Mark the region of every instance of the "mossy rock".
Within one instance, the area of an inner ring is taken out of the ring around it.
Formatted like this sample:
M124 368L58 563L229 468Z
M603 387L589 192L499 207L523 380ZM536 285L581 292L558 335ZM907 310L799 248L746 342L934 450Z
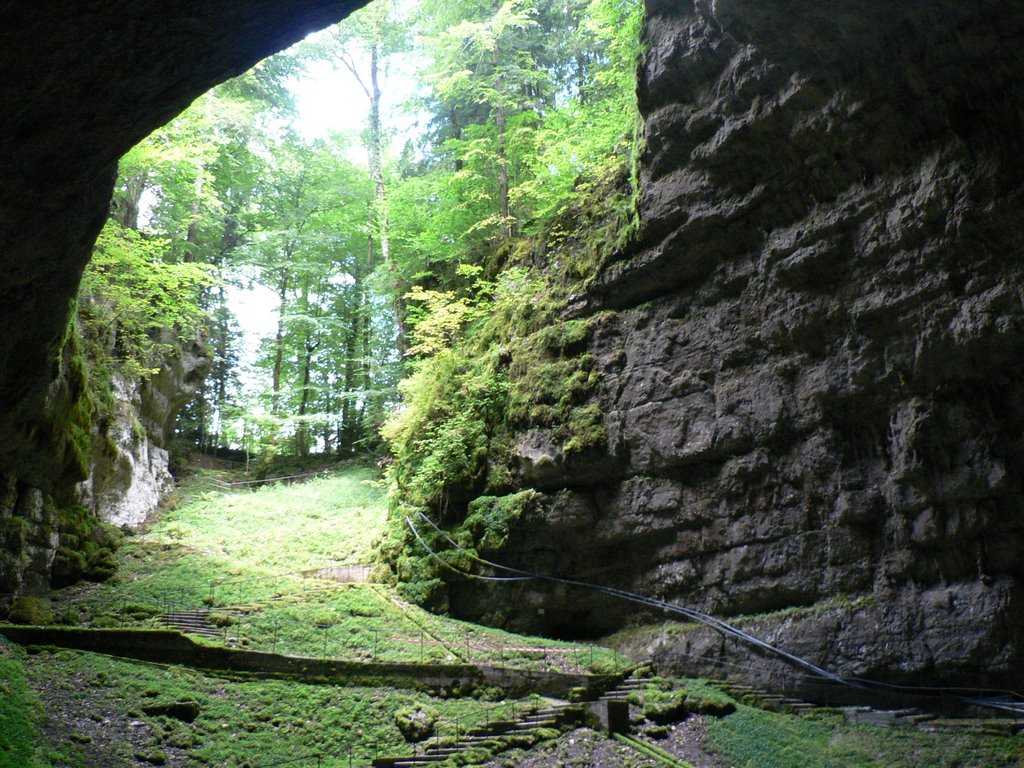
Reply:
M685 691L673 691L666 694L654 692L649 693L644 704L644 714L647 719L657 724L663 725L677 722L686 718L691 712Z
M216 628L223 628L233 626L236 622L235 618L229 614L218 612L212 612L207 615L207 622L212 626Z
M61 587L70 585L80 581L87 568L87 561L85 556L82 552L66 547L59 547L53 563L52 582L55 587Z
M536 491L532 489L502 497L483 496L471 501L468 508L469 513L463 526L471 533L479 553L500 551L506 543L515 523L524 517L542 513L547 497Z
M84 574L85 579L94 582L102 582L107 580L117 573L118 564L115 556L112 551L104 549L99 551L89 558Z
M201 707L199 703L190 699L184 699L171 702L158 702L141 706L143 713L149 716L161 716L187 723L193 722L201 712Z
M651 739L659 740L667 738L669 734L669 727L665 725L656 725L648 728L643 732L645 736Z
M473 765L478 765L488 762L493 756L493 752L483 747L471 747L459 753L458 753L451 758L453 763L458 766Z
M143 620L160 615L161 612L159 608L153 606L136 603L128 603L123 606L121 613L127 618L135 620Z
M48 625L54 623L54 612L52 606L48 600L32 596L22 596L15 599L6 619L13 624L36 625Z
M29 529L29 525L28 521L21 517L14 516L10 517L0 517L0 548L10 552L20 552L23 548Z
M437 713L431 708L423 706L400 708L394 715L395 722L405 741L412 743L424 741L434 735L436 727Z
M161 749L154 749L152 750L139 751L134 754L135 759L155 765L164 765L167 761L167 754Z
M95 582L105 581L116 573L118 564L114 553L123 541L124 534L114 527L99 520L91 511L80 505L73 505L57 510L60 544L53 565L52 582L55 587L68 586L84 579Z

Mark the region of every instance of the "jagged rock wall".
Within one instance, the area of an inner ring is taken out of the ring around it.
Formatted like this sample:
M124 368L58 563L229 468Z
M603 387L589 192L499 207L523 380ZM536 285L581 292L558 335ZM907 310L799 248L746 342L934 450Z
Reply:
M0 579L0 608L9 606L12 594L39 592L48 588L50 572L59 543L56 514L52 501L37 489L18 484L14 477L0 477Z
M521 519L496 559L541 572L579 576L727 616L791 609L756 626L787 649L841 672L907 679L1024 682L1024 476L1024 227L1024 119L1024 8L997 2L794 2L778 0L648 1L647 53L639 90L646 146L640 165L641 248L607 268L574 311L598 319L589 346L603 379L599 400L610 441L606 454L567 458L537 429L521 437L518 448L524 481L552 495L545 512ZM638 616L636 607L564 588L495 588L463 581L449 588L453 611L528 628L576 633L614 630ZM723 668L691 657L739 658L717 635L669 633L640 647L680 670L721 673Z
M178 344L149 379L143 382L116 377L113 382L114 410L93 422L91 439L92 449L88 462L88 477L60 502L66 507L62 510L51 495L8 476L0 481L0 608L8 605L13 594L44 592L49 588L56 566L65 582L79 577L73 564L57 561L62 548L73 551L89 546L78 539L85 535L106 536L102 529L90 531L89 520L67 506L81 506L97 519L115 526L139 527L157 508L165 494L173 488L174 480L169 471L169 447L177 411L195 394L210 365L208 351L200 338L186 345ZM68 555L76 563L80 558Z

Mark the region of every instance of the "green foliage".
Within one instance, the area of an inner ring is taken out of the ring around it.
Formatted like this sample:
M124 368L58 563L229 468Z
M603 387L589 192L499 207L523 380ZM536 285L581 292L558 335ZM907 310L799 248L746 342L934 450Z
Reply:
M456 350L445 350L420 362L400 387L407 405L392 416L384 427L383 434L391 445L396 459L390 475L410 503L421 506L446 504L453 500L461 500L486 485L487 459L492 440L500 439L507 396L507 383L494 357L473 359Z
M484 496L474 499L468 506L469 513L464 522L464 527L471 535L476 550L480 553L497 552L504 546L515 523L525 516L539 512L543 507L546 497L538 492L531 489L503 497Z
M51 447L66 476L73 481L83 481L88 475L93 446L92 435L94 420L100 415L109 413L113 402L109 386L100 386L92 375L92 366L86 355L87 348L80 333L76 301L71 301L68 325L55 353L60 370L57 380L62 385L47 402L47 426Z
M156 371L160 360L173 350L176 337L167 333L172 328L182 338L193 337L205 319L198 302L200 291L213 283L208 266L192 262L168 262L169 241L124 228L110 219L99 236L90 263L83 277L78 302L81 332L93 343L89 346L91 369L101 382L116 372L131 379L144 379Z

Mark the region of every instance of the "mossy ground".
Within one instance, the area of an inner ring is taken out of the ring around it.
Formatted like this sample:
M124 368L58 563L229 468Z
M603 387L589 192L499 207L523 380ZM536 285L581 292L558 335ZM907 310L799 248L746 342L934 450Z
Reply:
M739 704L735 714L710 722L709 730L711 743L728 764L741 768L916 768L1018 768L1024 764L1024 736L934 733L911 727L883 727L848 724L841 715L794 716L770 712Z
M27 683L25 671L26 654L19 648L7 644L0 638L0 768L43 768L49 764L45 751L41 749L36 736L37 728L42 719L42 705L37 695Z
M594 664L626 664L609 651L507 633L437 616L400 600L392 585L334 583L301 573L336 564L368 563L385 520L385 502L375 469L350 465L336 472L292 485L217 490L236 477L226 473L197 472L183 485L176 507L164 512L145 532L129 537L118 552L119 572L104 584L84 583L53 592L50 602L58 623L152 627L169 599L178 606L213 607L211 622L223 628L228 642L254 649L309 656L382 661L474 663L572 671ZM235 677L212 677L190 669L125 661L83 652L42 650L30 656L15 650L1 680L22 681L2 716L8 725L11 766L22 768L170 765L258 765L312 753L341 756L322 765L346 765L350 748L358 766L376 754L408 752L392 715L398 709L425 705L437 713L437 730L443 735L510 712L512 704L498 690L460 688L431 692L387 688L349 687ZM145 712L150 703L183 700L198 702L201 714L192 724ZM45 703L46 719L40 721L39 695ZM519 712L532 702L517 700Z
M385 500L374 469L351 467L298 485L214 492L211 474L196 474L182 490L180 504L120 549L120 573L107 583L79 585L54 594L58 617L69 599L76 620L151 626L167 594L200 605L208 601L214 583L214 621L222 623L230 637L249 647L312 656L403 661L500 663L537 669L614 666L624 661L607 650L514 635L431 614L400 600L392 585L315 582L295 573L337 562L368 562L385 520ZM356 766L376 754L409 752L393 716L396 710L424 707L437 714L437 730L444 735L489 718L507 716L512 703L493 690L418 691L380 687L351 687L243 677L213 677L190 669L125 661L83 652L43 650L32 654L0 645L0 768L69 768L168 765L195 766L265 764L309 754L330 756L323 766L346 766L350 749ZM833 713L799 717L764 711L737 702L705 682L657 680L634 698L638 713L664 720L675 710L708 721L702 737L711 765L748 768L909 766L1019 768L1024 762L1022 737L927 733L921 730L850 725ZM477 509L482 537L500 538L509 520L530 500L509 498L504 505L483 503ZM190 724L152 711L152 704L195 702L199 715ZM672 746L671 726L651 720L650 728L671 729L664 745Z
M702 748L714 758L714 764L736 768L1016 768L1024 764L1024 736L1005 736L974 733L938 733L911 726L877 726L852 724L837 710L822 708L799 715L774 712L745 704L708 681L656 678L629 697L640 722L640 731L668 750L687 756L676 748L686 746L673 737L674 723L702 718Z

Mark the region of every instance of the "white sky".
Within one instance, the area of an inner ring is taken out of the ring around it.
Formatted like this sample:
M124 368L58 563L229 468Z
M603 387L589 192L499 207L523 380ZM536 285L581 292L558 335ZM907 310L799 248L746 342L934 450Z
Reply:
M369 109L366 94L350 72L339 63L323 61L307 63L303 74L289 82L288 86L295 98L298 115L296 127L302 137L311 142L339 132L358 135L365 127ZM275 293L267 287L254 284L251 288L231 287L227 290L228 305L237 318L242 335L240 354L240 378L244 391L257 391L264 383L253 369L261 339L273 336L276 331L278 299ZM407 59L398 62L381 82L383 93L383 116L385 131L392 132L400 138L392 145L400 149L405 140L416 133L418 115L401 114L398 106L412 95L416 83L410 73L414 66ZM348 161L365 167L367 163L366 150L355 140L348 154Z

